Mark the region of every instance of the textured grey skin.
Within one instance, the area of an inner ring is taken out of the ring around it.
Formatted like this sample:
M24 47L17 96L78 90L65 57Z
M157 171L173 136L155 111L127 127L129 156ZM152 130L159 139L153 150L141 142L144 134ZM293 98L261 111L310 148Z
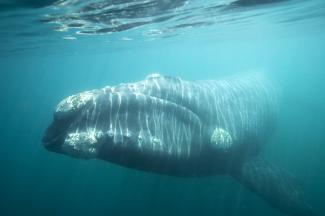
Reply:
M209 176L221 174L230 174L248 188L258 194L273 206L290 215L312 215L310 207L305 203L302 192L290 175L261 159L256 157L272 133L275 124L276 112L276 102L275 94L269 82L259 75L250 75L230 78L226 80L187 81L177 78L155 74L148 76L145 80L86 92L71 96L60 102L54 113L54 120L47 130L43 139L43 144L47 149L72 156L86 159L97 158L131 168L163 174L182 177L201 176Z
M97 152L93 154L86 148L70 149L73 156L91 158L96 157L126 166L165 174L181 176L201 176L225 173L224 167L229 161L242 159L250 153L255 154L264 143L272 130L274 121L274 101L270 93L270 89L265 87L262 79L255 76L250 76L240 79L234 78L230 80L189 82L178 78L155 75L150 75L143 81L95 90L67 98L58 105L54 114L55 119L54 124L59 124L69 118L69 127L59 136L66 141L70 134L82 134L89 137L100 135L94 138L92 149ZM217 148L218 146L211 142L211 137L216 128L220 128L227 132L232 137L232 145L227 149ZM78 107L72 109L74 103ZM85 142L84 139L75 142Z

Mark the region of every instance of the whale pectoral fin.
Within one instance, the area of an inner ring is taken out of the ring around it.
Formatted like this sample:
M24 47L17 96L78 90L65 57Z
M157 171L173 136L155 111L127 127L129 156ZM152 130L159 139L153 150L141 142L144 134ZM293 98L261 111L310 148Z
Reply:
M273 207L278 209L284 213L288 215L297 216L306 216L315 215L313 212L311 207L306 203L303 191L301 187L294 178L293 176L281 169L258 157L245 162L238 166L229 173L246 187L257 194Z

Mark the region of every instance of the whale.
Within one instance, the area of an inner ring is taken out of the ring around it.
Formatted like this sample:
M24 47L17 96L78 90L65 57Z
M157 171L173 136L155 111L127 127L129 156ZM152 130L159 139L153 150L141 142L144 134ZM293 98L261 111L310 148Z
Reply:
M216 80L207 80L189 81L176 77L157 74L152 74L140 81L120 84L82 92L69 96L58 103L54 111L53 120L45 131L42 143L47 150L80 159L98 159L133 169L164 175L186 178L194 177L199 178L220 175L228 175L232 177L249 190L257 195L274 208L287 215L296 216L305 216L314 215L314 211L307 201L306 196L302 187L293 175L263 158L260 154L265 146L269 143L276 127L277 115L279 111L277 90L264 74L255 73L253 74L243 74Z

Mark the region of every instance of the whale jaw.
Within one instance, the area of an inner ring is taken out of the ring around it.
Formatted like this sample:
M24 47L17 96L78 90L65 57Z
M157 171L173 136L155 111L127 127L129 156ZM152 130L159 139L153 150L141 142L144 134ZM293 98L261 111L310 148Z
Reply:
M183 158L190 157L192 154L199 153L197 146L200 146L202 136L201 132L202 124L198 116L189 109L183 106L168 100L148 95L134 90L130 84L126 84L115 87L108 87L98 90L88 91L67 97L58 104L55 110L52 124L48 127L43 138L43 145L49 150L74 157L87 159L96 158L100 155L104 155L100 151L107 151L118 152L119 157L124 157L128 151L134 154L145 155L152 155L156 157L162 156L166 159L174 157Z

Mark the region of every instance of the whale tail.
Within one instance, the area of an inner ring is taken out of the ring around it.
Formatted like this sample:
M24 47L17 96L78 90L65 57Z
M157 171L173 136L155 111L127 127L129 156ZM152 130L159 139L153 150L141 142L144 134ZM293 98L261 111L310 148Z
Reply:
M273 207L279 210L288 215L293 216L313 216L315 215L310 205L305 201L305 197L302 189L293 176L281 169L258 157L247 161L246 161L239 166L232 170L230 173L234 178L240 182L246 187L257 194Z

